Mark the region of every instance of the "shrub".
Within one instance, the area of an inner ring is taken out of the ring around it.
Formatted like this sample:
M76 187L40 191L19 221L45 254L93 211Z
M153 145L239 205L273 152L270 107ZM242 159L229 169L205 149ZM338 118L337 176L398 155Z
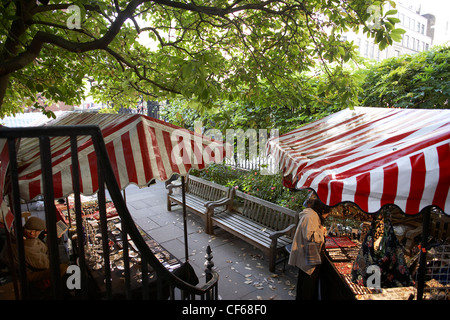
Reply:
M304 201L308 195L308 191L293 191L283 186L282 181L282 174L280 173L273 175L262 175L259 171L255 170L248 171L219 164L214 164L202 171L193 170L189 173L209 181L212 181L219 184L236 189L251 195L271 202L290 209L298 211L302 209Z

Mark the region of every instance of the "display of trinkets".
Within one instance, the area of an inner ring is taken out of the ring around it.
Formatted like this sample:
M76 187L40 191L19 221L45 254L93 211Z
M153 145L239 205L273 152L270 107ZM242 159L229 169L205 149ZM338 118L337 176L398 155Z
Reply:
M68 203L56 203L55 205L61 216L66 223L70 222L75 223L76 219L75 209L74 204L74 200L68 197ZM84 197L90 199L81 203L81 213L82 217L91 217L98 220L100 219L98 201L90 197ZM105 205L106 207L106 216L108 219L117 216L117 212L112 201L107 200Z
M374 292L373 290L367 287L359 285L358 284L353 282L352 280L352 276L349 274L345 274L344 277L345 281L349 287L355 295L363 295L370 294Z
M85 237L85 251L88 257L88 260L93 270L98 270L104 267L104 263L102 239L99 222L91 217L83 217L83 226ZM107 220L108 241L110 266L112 271L116 270L124 270L123 247L124 245L122 235L120 218L118 217ZM180 266L180 262L156 241L149 236L149 235L138 226L139 231L152 252L167 269L172 270ZM136 265L139 267L141 262L141 257L134 243L128 236L128 250L129 264L130 268ZM138 269L136 272L141 273Z
M341 249L342 248L330 248L332 249L327 249L327 253L331 260L334 261L348 261L350 260Z

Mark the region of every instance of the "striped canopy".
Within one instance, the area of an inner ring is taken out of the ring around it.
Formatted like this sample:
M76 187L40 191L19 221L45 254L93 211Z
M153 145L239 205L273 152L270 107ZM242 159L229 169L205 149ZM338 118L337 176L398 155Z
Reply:
M53 121L48 122L45 126L84 125L96 124L100 127L111 163L119 186L122 189L132 183L141 187L146 186L153 179L164 181L168 179L174 174L186 175L190 169L204 169L209 163L222 161L227 151L224 144L165 122L142 115L134 114L120 115L116 114L68 113ZM21 140L17 156L19 168L19 185L21 198L25 200L31 200L42 193L41 170L39 143L38 139L27 138ZM57 199L73 193L71 167L70 137L53 137L49 140L51 144L54 193ZM89 136L79 136L78 141L78 152L81 180L81 192L86 195L94 194L98 190L97 169L97 161L92 140Z
M279 162L284 174L285 185L299 189L309 188L314 190L323 203L332 206L348 201L355 203L366 213L376 213L383 205L394 204L407 214L416 214L426 207L434 205L450 215L450 110L428 110L356 107L341 111L268 141L268 152Z

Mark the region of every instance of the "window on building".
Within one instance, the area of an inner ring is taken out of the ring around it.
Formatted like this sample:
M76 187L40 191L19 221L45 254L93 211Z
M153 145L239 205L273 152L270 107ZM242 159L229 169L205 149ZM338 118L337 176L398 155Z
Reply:
M416 50L416 42L415 38L412 38L412 49L415 50Z
M416 24L415 19L412 19L411 22L410 26L408 27L412 30L414 30L415 26L415 22Z
M405 41L404 46L407 48L409 48L409 36L407 35L405 35Z
M421 27L421 34L425 34L425 24L422 24Z
M419 51L420 51L419 45L420 47L420 43L419 39L416 39L416 50Z

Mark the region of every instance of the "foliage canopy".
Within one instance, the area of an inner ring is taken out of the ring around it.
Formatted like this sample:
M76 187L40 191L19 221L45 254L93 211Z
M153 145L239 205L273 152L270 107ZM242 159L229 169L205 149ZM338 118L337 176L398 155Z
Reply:
M0 117L19 111L21 106L30 104L40 109L39 96L49 104L56 101L77 105L85 94L83 84L87 77L94 85L92 91L97 100L116 106L133 106L141 99L165 99L181 96L191 101L191 105L200 109L213 108L218 101L252 101L258 105L282 104L288 107L304 106L304 99L326 100L328 95L335 97L345 106L356 104L357 91L350 75L341 65L357 56L353 43L341 40L337 34L346 30L363 28L364 32L383 47L397 39L403 30L395 28L395 9L383 13L383 4L388 0L295 0L273 1L237 0L233 1L219 0L178 1L172 0L95 0L8 0L0 3L0 112ZM318 65L322 65L324 77L321 83L322 95L311 97L308 79L317 75L311 73ZM375 18L378 23L375 29L369 24ZM381 8L375 17L371 8Z
M404 55L397 57L387 59L369 68L362 86L360 99L362 105L377 107L423 108L449 108L450 90L450 47L438 47L413 55Z

